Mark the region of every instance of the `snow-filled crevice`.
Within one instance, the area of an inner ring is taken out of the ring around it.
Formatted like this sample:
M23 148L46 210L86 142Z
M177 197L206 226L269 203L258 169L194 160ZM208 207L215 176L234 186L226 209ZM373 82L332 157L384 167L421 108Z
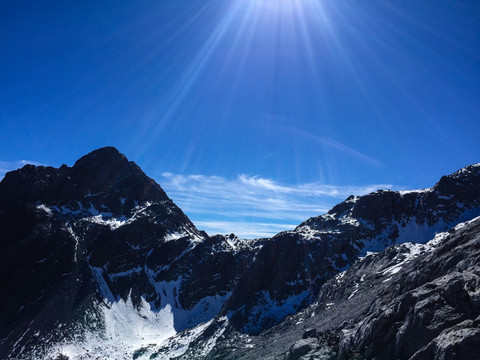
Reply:
M135 353L137 358L142 358L141 353L146 355L170 344L176 344L172 349L177 357L187 350L189 344L185 342L185 336L195 339L220 311L226 300L230 297L231 293L220 294L203 298L190 309L183 309L178 300L182 281L181 277L173 281L154 281L153 272L147 272L150 281L160 299L160 305L156 306L154 302L147 302L143 296L139 302L134 304L130 294L124 299L114 296L105 279L103 269L91 267L91 270L98 284L102 301L96 305L101 321L97 327L97 332L88 331L75 337L75 340L64 341L51 348L51 354L63 354L73 360L82 359L89 354L94 354L108 358L125 359L131 359ZM110 274L108 278L119 276L130 276L126 274ZM179 334L186 334L177 339Z

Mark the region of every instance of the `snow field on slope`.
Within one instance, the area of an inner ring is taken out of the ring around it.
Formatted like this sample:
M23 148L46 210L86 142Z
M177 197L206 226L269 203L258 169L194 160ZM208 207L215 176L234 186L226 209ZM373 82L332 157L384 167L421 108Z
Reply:
M98 305L104 322L97 333L91 333L80 334L75 341L58 344L51 349L50 354L53 358L59 354L67 355L71 360L78 360L89 359L93 355L111 359L131 359L135 355L137 359L147 358L161 348L167 348L167 352L157 358L159 359L182 355L188 349L189 343L201 334L206 327L220 310L226 300L230 297L231 293L221 295L205 297L189 310L182 309L178 301L179 288L181 283L181 279L169 282L163 281L154 283L157 294L161 296L161 304L159 308L141 298L139 306L134 306L130 294L126 300L119 298L115 299L101 275L101 269L91 268L103 293L104 301Z

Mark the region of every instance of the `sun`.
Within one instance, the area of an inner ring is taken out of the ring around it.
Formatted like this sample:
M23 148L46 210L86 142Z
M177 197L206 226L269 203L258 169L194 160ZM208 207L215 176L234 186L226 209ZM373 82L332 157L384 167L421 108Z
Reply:
M261 84L273 88L275 79L290 71L279 70L276 68L300 69L305 67L312 76L310 81L317 81L316 76L319 52L315 47L322 42L321 35L330 32L327 12L321 0L232 0L225 3L219 10L206 6L203 13L215 13L207 27L211 30L192 52L188 65L169 90L164 100L152 110L152 121L148 121L142 134L142 142L144 148L148 148L169 125L178 117L191 95L205 84L205 76L212 67L216 69L208 79L208 84L221 82L223 78L232 78L232 85L225 96L230 99L238 99L237 85L254 73L261 73L262 78L270 77ZM266 74L262 69L266 69L272 73ZM264 110L269 113L272 108ZM231 109L225 109L226 114Z

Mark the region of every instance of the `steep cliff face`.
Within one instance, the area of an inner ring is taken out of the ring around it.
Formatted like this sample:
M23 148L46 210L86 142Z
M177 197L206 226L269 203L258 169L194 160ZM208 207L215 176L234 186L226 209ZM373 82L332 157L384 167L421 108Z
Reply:
M0 317L0 357L14 359L47 359L65 355L73 359L108 358L191 358L268 355L252 348L250 342L255 341L265 347L264 333L275 342L284 329L291 329L291 341L298 341L297 326L291 319L321 313L329 320L325 303L336 303L344 296L351 296L358 282L352 272L365 267L364 279L377 279L373 274L382 262L391 267L415 247L394 247L381 254L358 260L373 251L381 251L392 245L410 241L422 244L433 238L434 234L480 214L480 166L474 165L441 179L433 188L407 192L380 191L361 197L351 196L324 215L307 220L292 231L283 232L270 239L243 240L231 235L210 236L198 230L157 184L114 148L102 148L82 157L71 167L64 165L60 168L27 166L7 174L0 184ZM332 354L348 357L349 352L362 351L367 356L380 353L410 356L412 351L400 354L390 340L380 344L371 344L377 324L373 319L368 327L357 325L363 315L365 324L374 318L364 307L358 306L358 312L339 313L327 323L337 325L317 327L323 334L295 345L301 350L284 349L288 342L278 341L279 354L292 357L322 344ZM398 279L400 289L421 286L423 279ZM349 323L348 334L356 334L351 338L337 331L339 318ZM413 333L426 324L415 320L412 326L403 332ZM399 296L380 293L382 304L389 307L388 301ZM336 289L338 273L345 274L345 283ZM402 307L407 309L417 302L413 294ZM457 257L455 247L446 255ZM473 321L471 315L458 318ZM379 288L374 281L372 288Z
M211 320L218 313L261 246L262 241L246 241L231 235L210 237L204 232L198 230L157 184L114 148L101 148L79 159L72 168L65 166L59 168L30 166L8 173L0 184L0 243L2 247L0 285L2 289L0 296L0 355L4 358L48 358L63 351L84 354L106 351L103 356L131 357L132 351L152 343L160 342L180 331Z
M292 231L282 232L270 239L262 248L235 290L225 309L225 313L233 311L232 323L244 331L255 333L277 322L287 314L292 314L315 298L324 282L369 253L380 251L392 245L407 242L424 243L433 238L437 232L445 231L458 223L480 215L480 166L476 164L465 168L449 176L445 176L431 188L421 190L396 192L382 190L360 197L351 196L330 210L327 214L309 219Z
M244 337L233 329L227 328L223 339L219 339L208 358L237 359L340 359L471 359L480 356L480 216L470 221L459 224L445 233L440 233L426 244L408 243L392 246L379 253L369 255L329 280L321 288L318 296L312 304L277 325L266 330L259 335ZM236 351L232 352L229 343L238 338Z

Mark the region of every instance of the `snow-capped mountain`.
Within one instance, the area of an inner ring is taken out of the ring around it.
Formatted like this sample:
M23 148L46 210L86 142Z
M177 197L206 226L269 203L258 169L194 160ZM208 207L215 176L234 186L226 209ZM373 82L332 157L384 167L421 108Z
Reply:
M480 354L480 216L472 220L458 224L447 232L439 233L426 244L406 243L392 246L381 252L372 254L360 259L348 269L339 273L324 283L313 303L276 325L257 335L240 332L226 325L223 335L209 354L208 359L408 359L416 360L429 359L477 359ZM203 342L198 342L195 348L201 348Z
M161 341L188 327L192 327L209 320L218 313L234 284L255 251L254 246L234 237L210 237L198 230L157 184L114 148L102 148L78 160L72 168L63 166L58 169L29 166L7 174L0 186L0 224L2 252L1 273L1 317L2 357L18 358L45 357L57 346L87 343L85 349L92 352L97 345L126 356L144 345Z
M59 168L27 166L7 174L0 184L0 243L2 247L0 270L0 357L8 359L111 359L272 358L353 358L358 354L366 358L408 358L452 348L444 344L454 335L476 345L475 319L478 314L478 238L479 220L468 221L480 215L480 165L472 165L441 179L432 188L407 192L380 191L361 197L352 196L323 215L309 219L293 230L280 233L269 239L243 240L231 235L210 236L198 230L157 184L115 149L110 147L97 150L79 159L73 167L63 166ZM425 320L418 303L439 297L451 281L455 281L450 313L438 301L438 314L424 313L436 318ZM472 309L467 313L454 304L459 293ZM417 336L434 322L436 329ZM391 331L379 340L383 328ZM450 234L437 235L454 227Z

